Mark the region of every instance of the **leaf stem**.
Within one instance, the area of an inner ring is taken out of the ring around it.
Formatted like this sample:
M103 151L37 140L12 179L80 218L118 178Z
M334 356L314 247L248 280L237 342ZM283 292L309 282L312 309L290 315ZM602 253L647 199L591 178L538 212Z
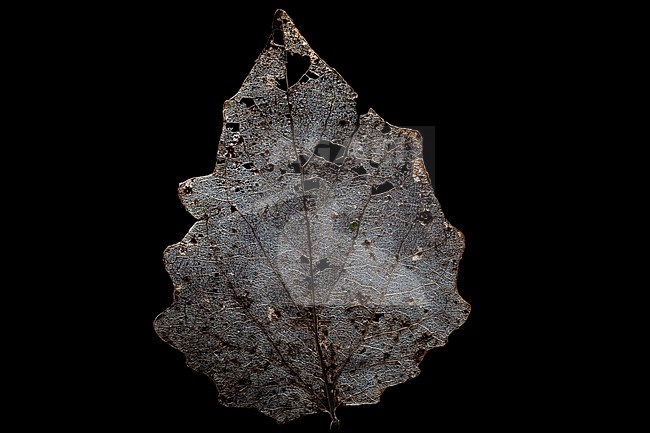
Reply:
M338 432L340 429L340 422L334 413L333 418L330 424L330 431L333 432Z

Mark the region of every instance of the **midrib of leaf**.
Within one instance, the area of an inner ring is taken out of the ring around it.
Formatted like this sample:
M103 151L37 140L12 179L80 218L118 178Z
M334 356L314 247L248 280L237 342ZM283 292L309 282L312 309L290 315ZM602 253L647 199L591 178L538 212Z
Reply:
M233 298L240 306L245 313L262 332L277 354L282 364L296 379L300 383L301 387L313 397L316 404L322 404L319 397L314 390L291 365L287 362L278 346L271 337L268 331L261 322L251 314L249 310L241 300L235 289L234 284L220 266L216 258L214 262L221 274L225 276ZM299 307L296 304L287 286L264 247L252 225L238 209L237 213L245 222L249 228L268 263L269 266L283 288L294 307L299 311ZM227 177L227 166L224 166L224 171L223 175ZM206 231L209 238L209 232L207 229L208 216L206 219ZM232 205L232 203L228 198L228 203ZM245 153L250 156L245 148ZM283 137L285 136L276 130ZM266 122L269 127L270 125Z
M301 190L308 248L308 255L310 276L311 310L313 321L313 335L318 355L323 377L322 376L327 401L328 411L334 424L338 425L338 419L336 415L333 391L330 386L327 375L327 369L321 347L319 333L320 326L319 319L319 314L316 309L315 300L313 257L310 223L307 207L307 203L305 191L305 180L304 165L300 163L301 186ZM288 64L286 45L282 46L284 51L285 80L286 88L285 95L287 103L293 146L296 159L300 164L299 154L298 152L295 133L295 125L292 112L292 105L289 97ZM281 22L283 37L286 33L284 27L284 23Z

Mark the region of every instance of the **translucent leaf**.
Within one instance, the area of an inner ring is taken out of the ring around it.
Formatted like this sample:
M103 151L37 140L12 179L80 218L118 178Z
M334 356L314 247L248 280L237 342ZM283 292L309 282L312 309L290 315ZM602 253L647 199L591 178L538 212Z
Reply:
M190 367L211 377L218 387L220 403L230 407L253 407L281 422L318 412L330 413L333 428L337 427L336 409L341 406L377 403L384 389L419 375L418 364L429 349L445 344L448 335L460 326L469 315L469 306L456 291L457 270L464 246L463 235L446 221L432 189L422 157L422 140L419 132L387 124L376 112L357 114L354 90L312 50L283 10L275 14L272 36L236 95L224 104L224 122L214 173L181 183L178 194L187 210L198 220L183 240L165 250L165 264L175 286L174 303L155 320L157 335L184 353Z

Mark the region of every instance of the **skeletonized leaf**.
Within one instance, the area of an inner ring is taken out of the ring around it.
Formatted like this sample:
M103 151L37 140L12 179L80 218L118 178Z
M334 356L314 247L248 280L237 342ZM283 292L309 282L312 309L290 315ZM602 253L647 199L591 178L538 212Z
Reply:
M284 10L275 14L272 36L236 95L224 104L224 122L214 173L183 182L178 191L185 208L198 220L183 240L165 250L165 264L175 286L175 302L154 321L158 335L186 355L188 366L211 377L218 387L220 402L227 406L256 408L281 423L311 413L328 412L337 427L336 409L342 405L377 403L383 390L419 375L418 364L429 349L445 344L447 337L467 319L469 306L456 291L456 276L464 245L463 235L446 221L435 197L422 158L422 138L417 131L389 125L377 113L357 114L354 90L310 48Z

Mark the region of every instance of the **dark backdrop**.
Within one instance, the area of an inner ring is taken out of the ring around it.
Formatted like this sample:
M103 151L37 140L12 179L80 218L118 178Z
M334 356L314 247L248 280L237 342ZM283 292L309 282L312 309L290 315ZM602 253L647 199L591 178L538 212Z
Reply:
M327 431L328 415L313 416L282 426L252 410L224 408L217 403L217 391L210 379L185 367L183 356L156 337L151 322L172 301L172 284L162 265L163 248L181 239L194 221L175 196L178 182L213 171L221 121L222 102L235 94L267 40L275 7L285 8L316 52L340 73L358 93L361 111L371 107L393 125L435 125L435 165L431 134L425 137L425 157L428 169L434 171L436 194L449 221L466 234L467 248L460 267L459 292L473 306L468 322L452 335L445 347L430 352L421 364L422 374L405 384L386 390L379 405L343 408L339 415L346 432L385 431L447 430L443 425L455 424L463 428L514 428L522 415L531 422L540 422L534 398L539 383L529 361L536 356L525 349L530 338L520 321L526 303L514 260L522 260L522 247L536 235L518 231L517 223L529 217L512 185L520 183L530 157L523 147L531 138L521 103L538 84L523 79L532 66L527 55L531 42L519 33L527 24L501 19L499 10L426 11L415 6L417 2L400 2L391 8L369 6L351 10L345 3L268 1L262 7L245 1L227 9L201 10L159 7L105 11L97 40L92 42L93 62L89 67L98 77L87 90L106 104L96 116L92 142L101 142L110 167L96 174L114 193L100 203L112 220L105 229L113 260L104 263L107 289L101 302L110 303L111 311L99 321L109 330L95 359L106 363L104 380L89 380L92 391L83 398L98 414L97 421L150 428L185 424L188 432L203 426L211 431L312 432Z

